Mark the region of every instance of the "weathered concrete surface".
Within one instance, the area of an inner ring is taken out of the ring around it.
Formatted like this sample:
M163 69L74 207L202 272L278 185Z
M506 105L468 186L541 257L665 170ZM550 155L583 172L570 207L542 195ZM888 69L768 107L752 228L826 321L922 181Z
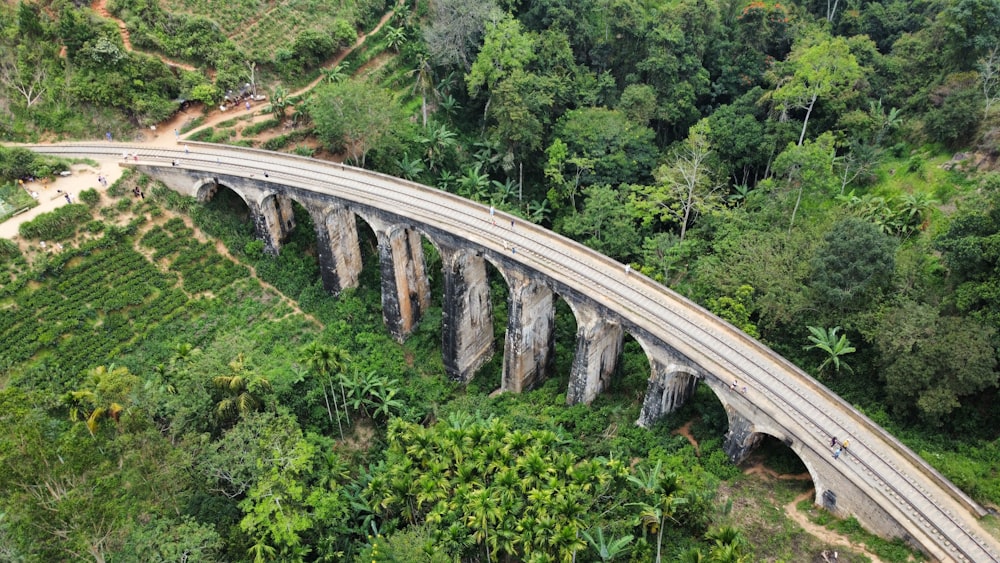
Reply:
M576 351L571 370L567 392L567 404L585 403L590 405L600 392L609 387L622 350L623 330L619 323L606 317L596 308L586 303L573 303L572 308L577 319Z
M317 238L317 251L321 277L326 291L332 294L337 294L348 288L357 287L359 278L363 265L355 217L353 213L344 207L335 205L320 207L313 205L308 208L315 227Z
M380 258L383 317L390 333L397 341L402 342L414 330L422 314L430 307L430 288L426 274L420 234L416 231L399 225L393 225L376 231Z
M680 407L693 394L701 373L697 366L674 350L643 337L635 337L644 349L650 362L650 377L641 412L636 424L645 428L650 428L662 417Z
M542 282L531 279L526 273L516 270L508 273L508 281L510 285L508 326L505 339L504 362L501 391L516 393L533 388L544 379L553 357L554 331L554 296L552 290Z
M464 382L471 380L477 369L491 358L495 350L493 329L492 304L485 260L479 251L440 247L444 274L444 295L442 301L442 350L444 366L450 378Z
M288 240L295 226L292 200L286 195L279 193L269 195L258 205L251 208L251 214L253 218L257 235L265 241L265 252L272 254L278 254L282 243Z

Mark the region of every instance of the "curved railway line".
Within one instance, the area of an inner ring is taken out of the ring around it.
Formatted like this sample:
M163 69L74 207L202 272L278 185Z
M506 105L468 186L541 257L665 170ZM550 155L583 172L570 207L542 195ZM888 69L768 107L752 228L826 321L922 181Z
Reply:
M250 178L329 195L345 201L380 209L456 234L495 254L505 254L504 240L518 249L506 256L567 287L577 289L618 314L624 326L641 329L665 342L725 383L730 378L742 380L752 389L747 398L767 413L782 412L795 426L783 425L797 441L831 465L827 470L841 472L901 525L927 553L941 561L1000 562L1000 544L977 523L986 511L910 450L811 377L769 349L687 299L637 273L625 274L623 265L556 234L516 218L512 228L499 217L494 227L484 206L429 187L377 173L301 157L237 147L190 143L190 149L155 149L130 145L93 143L29 146L32 150L55 155L121 159L122 151L139 155L138 165L170 167L174 159L179 167L202 172L207 177L214 173ZM850 455L839 461L830 459L826 443L830 434L851 437Z

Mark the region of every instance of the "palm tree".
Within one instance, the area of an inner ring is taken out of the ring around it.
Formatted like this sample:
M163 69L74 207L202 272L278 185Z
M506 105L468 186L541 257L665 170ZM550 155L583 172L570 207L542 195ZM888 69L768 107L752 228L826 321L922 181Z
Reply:
M242 352L232 361L228 365L230 374L213 377L213 384L227 395L216 405L216 414L220 421L228 422L246 414L260 409L263 405L263 395L271 391L271 386L268 380L262 377L252 377L247 372Z
M603 528L597 527L595 536L593 536L586 531L580 533L590 546L596 551L603 562L612 561L619 556L627 554L627 546L633 540L634 536L628 535L609 541L605 540Z
M856 348L852 347L846 335L837 336L837 332L841 327L827 328L808 326L807 328L812 334L807 338L814 344L804 347L804 349L819 349L827 354L826 358L820 365L818 369L820 374L831 362L839 373L841 365L849 371L853 372L849 365L841 359L841 356L855 352Z
M340 414L336 391L333 386L333 379L336 375L340 387L346 416L349 425L350 419L347 410L347 398L343 383L343 375L350 361L349 355L341 348L324 345L314 341L300 349L300 357L305 365L315 374L320 377L327 409L332 422L332 416L326 385L330 385L330 391L334 398L334 407L337 411L337 421L342 440L344 438L343 431L340 421Z
M641 467L636 468L636 475L628 475L628 480L639 487L649 497L651 502L635 503L630 503L640 508L638 522L657 535L657 548L656 563L661 563L662 537L667 518L672 520L677 508L687 503L687 498L674 495L679 490L676 473L671 472L663 473L662 468L662 461L658 461L655 467L648 472Z
M490 536L489 531L490 527L501 519L503 515L499 507L487 489L478 489L469 495L469 502L466 508L466 523L473 532L473 536L477 542L483 544L486 552L487 563L491 563Z
M426 128L428 120L428 106L427 102L428 94L436 92L433 83L433 68L431 64L429 56L425 53L420 53L418 56L417 66L409 73L417 78L414 85L414 90L419 89L421 96L422 127Z
M418 142L424 146L426 161L430 170L436 170L443 161L448 152L457 145L456 133L448 129L446 125L442 125L438 127L430 129L427 134L418 138Z
M488 192L489 184L489 175L481 171L481 164L478 163L473 166L465 168L463 176L459 180L459 194L465 197L479 201L483 200Z
M125 407L122 403L128 403L133 389L139 383L139 378L134 375L125 367L106 366L102 365L87 371L88 388L67 392L61 400L70 407L70 420L75 421L84 420L90 435L95 436L101 420L111 419L117 424Z

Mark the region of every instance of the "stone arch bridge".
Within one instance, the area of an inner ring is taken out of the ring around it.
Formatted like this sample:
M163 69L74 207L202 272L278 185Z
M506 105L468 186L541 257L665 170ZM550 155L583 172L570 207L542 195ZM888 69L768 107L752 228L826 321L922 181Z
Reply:
M492 308L487 280L487 262L500 272L509 286L509 318L504 345L502 390L518 392L541 382L553 357L554 296L566 300L577 319L576 353L567 391L567 403L589 403L610 383L626 332L640 344L650 361L648 387L638 424L646 427L681 404L692 392L698 379L708 385L725 407L729 422L724 448L734 462L741 462L765 434L781 440L801 458L815 483L816 502L837 514L855 516L864 526L883 535L902 538L939 561L1000 562L1000 544L979 524L986 511L891 435L804 372L757 341L670 290L604 256L545 229L498 212L493 222L488 208L450 194L404 180L338 164L265 151L198 143L173 150L103 143L31 146L38 153L118 160L125 151L139 156L126 164L158 180L177 192L206 201L223 185L244 199L267 251L276 254L294 227L293 200L309 211L315 225L320 268L325 288L332 294L357 284L361 265L356 216L373 228L378 241L384 322L400 342L410 333L431 301L422 250L422 236L432 242L442 257L444 284L442 332L444 362L450 377L466 381L493 355ZM850 440L850 454L833 460L830 445L831 435Z

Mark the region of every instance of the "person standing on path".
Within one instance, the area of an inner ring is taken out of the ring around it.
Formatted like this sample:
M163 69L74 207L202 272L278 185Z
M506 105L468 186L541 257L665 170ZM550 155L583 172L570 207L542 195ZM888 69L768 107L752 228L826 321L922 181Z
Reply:
M842 451L842 448L839 447L834 451L833 456L834 459L838 459Z
M628 276L629 275L631 271L631 267L630 264L626 264L624 269L625 271L626 276Z
M842 444L841 449L845 456L847 455L848 446L849 444L849 440L845 440Z
M495 216L495 209L494 205L491 204L489 212L490 213L491 221Z
M832 436L834 437L831 437L830 447L834 447L837 443L838 440L836 436Z
M175 140L179 140L179 131L176 127L174 130L175 138Z
M67 203L71 204L72 202L72 200L70 195L67 191L67 193L64 193L64 196L67 202Z
M107 141L110 142L112 142L112 133L109 131L107 131L105 136Z

